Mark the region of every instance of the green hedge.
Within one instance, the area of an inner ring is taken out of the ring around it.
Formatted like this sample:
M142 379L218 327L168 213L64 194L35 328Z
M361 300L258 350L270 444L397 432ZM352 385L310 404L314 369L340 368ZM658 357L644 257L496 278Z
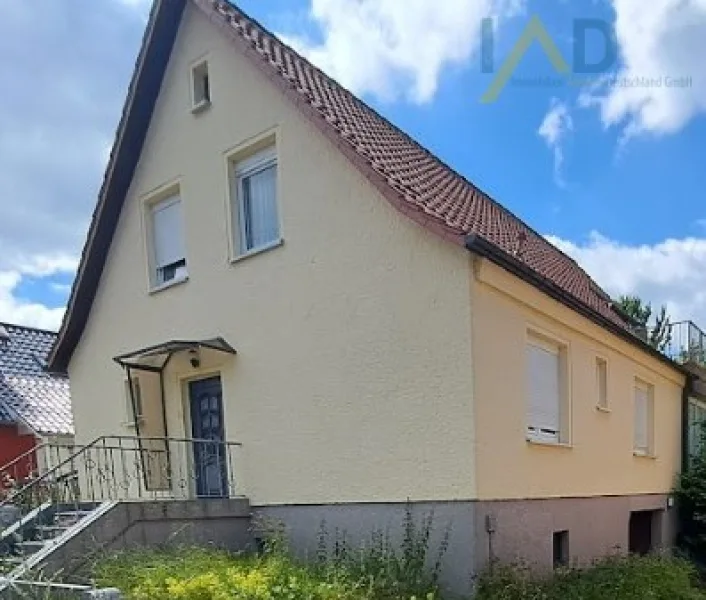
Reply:
M582 570L575 569L558 571L550 578L543 580L532 579L525 570L500 567L482 576L479 582L477 600L706 600L706 592L700 587L694 567L686 561L669 557L650 556L646 557L611 557L596 563L593 567Z

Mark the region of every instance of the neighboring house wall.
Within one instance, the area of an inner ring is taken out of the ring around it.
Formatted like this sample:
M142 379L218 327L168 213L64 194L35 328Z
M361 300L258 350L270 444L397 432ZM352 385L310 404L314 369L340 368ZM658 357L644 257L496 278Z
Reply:
M487 261L477 262L477 282L473 289L473 324L475 388L477 494L484 502L479 505L479 556L487 553L488 544L485 515L495 516L494 535L496 556L512 559L516 553L544 565L552 565L552 532L569 530L571 555L588 560L616 545L627 551L630 512L641 510L665 511L681 461L681 411L684 376L664 363L611 334ZM528 376L527 343L531 331L563 344L567 354L568 394L562 420L564 437L561 445L542 445L528 442ZM634 387L636 378L654 386L651 456L636 456L633 449L635 414ZM607 363L607 406L600 410L596 362L599 357ZM673 535L672 524L674 510L654 531L655 545L669 542Z
M17 425L0 425L0 467L1 467L11 462L18 457L30 451L37 443L34 435L21 433ZM30 474L35 467L35 459L32 453L25 459L12 468L12 476L25 477ZM4 487L4 482L0 480L0 487Z
M243 443L236 469L241 488L254 505L307 504L468 500L475 496L471 345L470 256L466 251L428 233L392 208L325 138L189 4L176 43L139 166L126 202L87 327L69 367L78 443L103 434L132 433L125 426L124 375L110 357L172 338L195 339L221 335L240 352L236 357L204 355L199 372L184 358L173 360L165 374L169 434L189 435L183 392L186 379L219 371L223 381L227 438ZM229 259L227 153L269 132L277 136L279 203L283 247L230 264ZM148 295L143 199L152 191L176 181L181 186L189 282ZM190 64L204 56L209 62L213 106L195 117L190 110ZM142 430L161 434L148 414Z

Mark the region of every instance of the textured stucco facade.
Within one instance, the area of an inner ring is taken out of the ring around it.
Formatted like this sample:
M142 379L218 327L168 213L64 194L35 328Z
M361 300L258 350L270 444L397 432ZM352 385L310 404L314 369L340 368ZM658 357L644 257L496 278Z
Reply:
M469 253L429 233L394 210L315 128L189 3L173 51L142 156L126 201L85 332L69 366L79 442L119 431L126 434L124 373L110 359L116 355L171 339L201 339L221 335L238 350L238 356L203 354L200 370L193 369L185 358L173 360L165 373L168 431L173 436L189 435L184 389L188 379L218 373L222 377L227 438L243 443L236 474L242 491L256 504L469 499L474 495L470 279ZM230 262L228 155L270 135L276 139L282 246L237 262ZM156 191L178 183L182 196L189 281L150 295L145 239L144 202ZM195 116L190 109L190 64L208 57L213 101L209 110ZM162 434L158 408L147 406L143 433Z
M661 361L593 324L586 319L487 261L479 261L476 270L477 283L473 288L474 383L475 387L477 491L479 500L491 500L657 494L668 494L673 488L681 457L681 404L684 376ZM567 444L560 446L546 446L528 443L526 432L526 347L528 330L538 331L567 345L569 377L566 422ZM649 458L633 454L634 409L634 383L636 378L654 385L653 453ZM595 364L597 356L607 360L608 411L599 409Z

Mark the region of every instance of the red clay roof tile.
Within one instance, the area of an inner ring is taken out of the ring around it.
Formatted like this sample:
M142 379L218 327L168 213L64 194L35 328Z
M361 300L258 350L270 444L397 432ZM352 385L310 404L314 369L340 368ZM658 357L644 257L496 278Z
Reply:
M511 255L601 316L622 327L626 327L625 322L613 309L609 298L577 263L383 117L229 2L218 0L195 0L199 6L213 17L220 18L256 52L268 74L278 77L321 117L321 121L338 140L352 149L363 162L356 161L358 168L370 169L384 181L392 194L397 196L410 208L414 207L428 216L428 225L435 223L457 237L460 244L469 233L479 235L503 251ZM410 214L400 202L396 202L397 207Z

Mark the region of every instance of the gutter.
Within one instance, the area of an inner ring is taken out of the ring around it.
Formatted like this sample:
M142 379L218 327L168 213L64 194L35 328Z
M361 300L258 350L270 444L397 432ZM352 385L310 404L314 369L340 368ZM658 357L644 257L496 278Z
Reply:
M589 307L551 281L536 272L524 263L496 246L484 238L476 234L471 234L466 237L465 244L466 249L487 259L528 283L564 305L638 348L684 375L689 375L688 371L639 338Z

